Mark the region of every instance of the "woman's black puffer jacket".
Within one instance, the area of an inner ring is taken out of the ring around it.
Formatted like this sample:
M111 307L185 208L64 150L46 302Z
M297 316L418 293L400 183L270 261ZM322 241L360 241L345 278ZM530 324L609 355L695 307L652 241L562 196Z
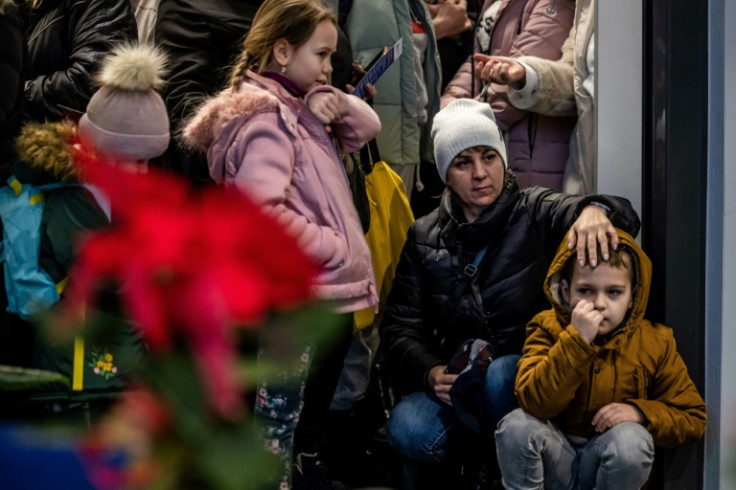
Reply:
M35 10L27 30L29 62L25 91L25 101L24 110L31 121L58 120L62 115L59 105L66 106L81 112L85 111L88 102L95 90L92 80L102 58L116 45L123 42L137 41L137 27L130 0L43 0L41 6Z
M614 225L636 236L641 223L627 199L608 196L572 196L537 187L519 190L514 176L510 174L506 186L495 202L474 223L467 223L449 190L445 191L438 209L416 221L409 230L380 329L381 340L392 380L403 394L427 389L427 374L432 367L446 363L465 339L482 338L492 343L495 357L510 354L520 354L525 337L525 325L535 314L549 307L542 289L544 278L557 248L582 209L593 201L604 204L612 210L609 217ZM486 243L487 249L475 276L471 279L463 272ZM460 295L456 291L465 284Z

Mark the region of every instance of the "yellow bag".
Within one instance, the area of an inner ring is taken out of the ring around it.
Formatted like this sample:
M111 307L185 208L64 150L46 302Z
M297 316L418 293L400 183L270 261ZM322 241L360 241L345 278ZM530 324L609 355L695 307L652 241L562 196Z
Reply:
M354 328L356 332L374 324L382 315L409 227L414 221L413 215L402 179L384 161L378 161L366 176L366 187L370 208L370 226L366 237L371 253L379 300L379 312L377 316L373 307L354 312Z

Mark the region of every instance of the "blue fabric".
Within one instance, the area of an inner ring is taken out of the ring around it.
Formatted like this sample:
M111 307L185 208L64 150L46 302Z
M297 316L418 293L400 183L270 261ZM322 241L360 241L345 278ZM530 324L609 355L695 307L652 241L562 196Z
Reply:
M20 182L12 175L8 180L8 184L14 182L16 189L9 185L0 187L0 216L3 226L2 246L0 246L0 262L3 266L8 305L7 311L18 315L25 320L29 320L34 313L47 309L59 300L59 295L56 290L56 285L47 272L39 266L42 218L44 210L44 193L64 186L82 186L92 193L98 203L109 219L110 215L110 205L97 189L90 185L71 183L56 183L36 186ZM36 202L32 202L32 198L37 198Z
M13 426L0 426L0 485L5 490L34 490L41 489L70 490L85 490L94 488L87 477L85 469L72 442L47 438L37 431Z
M54 304L59 298L54 282L44 270L39 267L40 227L44 206L42 200L32 206L31 201L32 196L42 194L40 190L31 185L23 185L18 196L10 186L0 187L0 215L3 225L3 240L0 252L0 261L3 265L9 312L17 314L26 321L33 313L47 308Z
M463 425L452 407L440 401L434 394L425 392L416 392L403 399L391 412L387 427L388 440L393 449L408 459L425 462L450 462L459 460L470 447L469 440L479 437ZM483 390L488 419L487 423L494 427L501 418L518 406L517 402L513 394L513 388L517 370L518 355L509 355L494 360L488 367L485 374Z

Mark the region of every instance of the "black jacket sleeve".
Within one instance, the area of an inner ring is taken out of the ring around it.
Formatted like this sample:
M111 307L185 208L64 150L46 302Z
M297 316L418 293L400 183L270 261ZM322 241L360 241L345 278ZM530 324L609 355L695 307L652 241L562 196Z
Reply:
M0 165L4 169L0 174L0 180L3 184L8 176L5 170L9 164L12 152L12 141L17 131L21 105L23 96L23 78L25 42L18 12L8 10L0 16L0 67L0 80L2 84L0 90Z
M137 40L137 27L130 0L89 0L82 2L61 2L62 6L51 10L42 15L37 15L30 31L28 42L31 67L31 78L25 84L25 109L34 120L50 116L56 118L61 116L60 104L83 112L95 89L92 79L102 59L116 44ZM62 56L64 61L60 66L54 60ZM44 71L49 66L53 71Z
M404 384L398 388L405 392L428 389L427 374L432 367L442 364L442 359L436 355L432 346L432 335L423 319L423 278L421 261L415 238L415 222L410 229L398 265L387 303L387 309L380 330L381 344L391 372L402 374L393 379Z
M640 219L628 200L621 197L606 195L597 195L581 196L559 193L543 188L532 188L524 191L527 211L545 243L545 249L551 252L553 257L555 251L581 213L583 209L594 202L602 204L609 209L608 216L614 226L622 229L634 237L638 234L640 227Z

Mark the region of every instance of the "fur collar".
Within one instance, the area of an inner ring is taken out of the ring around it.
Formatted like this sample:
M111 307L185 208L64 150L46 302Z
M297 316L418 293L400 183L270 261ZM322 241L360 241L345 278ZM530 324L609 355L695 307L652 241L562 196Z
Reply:
M49 175L56 181L80 181L80 174L74 163L75 159L75 151L73 145L77 135L77 127L72 121L62 121L60 122L28 123L24 125L16 141L16 147L20 160L33 171Z
M209 99L196 111L194 115L184 126L182 132L182 138L185 146L197 150L207 150L216 139L223 128L231 122L244 116L263 111L278 110L280 103L278 98L267 90L245 82L237 92L227 89Z

